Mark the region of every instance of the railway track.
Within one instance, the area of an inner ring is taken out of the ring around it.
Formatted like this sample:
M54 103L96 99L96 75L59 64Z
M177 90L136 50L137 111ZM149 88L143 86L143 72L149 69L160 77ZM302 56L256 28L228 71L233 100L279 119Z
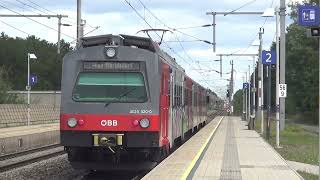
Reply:
M12 169L24 166L40 161L44 160L64 154L65 154L64 148L58 144L54 144L54 145L47 146L33 149L21 152L0 156L0 172L3 172L8 171Z
M62 146L59 144L51 144L53 145L44 146L37 148L32 149L23 151L20 152L7 154L0 156L0 161L5 161L3 160L11 159L16 157L23 156L25 155L34 153L50 149Z

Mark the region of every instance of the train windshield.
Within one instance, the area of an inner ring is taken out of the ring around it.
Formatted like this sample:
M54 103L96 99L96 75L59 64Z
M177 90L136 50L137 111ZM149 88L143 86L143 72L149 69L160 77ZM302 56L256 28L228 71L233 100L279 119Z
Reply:
M78 79L73 92L73 97L74 101L100 102L144 102L147 100L147 96L144 79L142 73L136 72L111 72L101 73L83 72L79 74Z

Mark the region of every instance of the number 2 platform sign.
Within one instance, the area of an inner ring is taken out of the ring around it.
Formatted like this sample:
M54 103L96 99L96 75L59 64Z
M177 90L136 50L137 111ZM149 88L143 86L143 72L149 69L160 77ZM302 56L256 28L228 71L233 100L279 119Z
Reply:
M263 50L262 53L262 64L273 65L271 64L276 64L276 52L274 51L267 51Z

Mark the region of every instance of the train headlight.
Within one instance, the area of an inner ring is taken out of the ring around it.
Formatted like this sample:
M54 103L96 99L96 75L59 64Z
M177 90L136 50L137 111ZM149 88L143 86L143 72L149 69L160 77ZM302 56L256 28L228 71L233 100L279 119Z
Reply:
M145 118L143 119L141 119L140 122L139 121L141 127L144 128L148 128L150 126L150 122L149 119Z
M77 120L74 118L70 118L69 120L68 118L67 124L70 128L74 128L77 124Z
M116 55L116 49L112 47L107 47L106 49L106 53L107 57L112 58Z

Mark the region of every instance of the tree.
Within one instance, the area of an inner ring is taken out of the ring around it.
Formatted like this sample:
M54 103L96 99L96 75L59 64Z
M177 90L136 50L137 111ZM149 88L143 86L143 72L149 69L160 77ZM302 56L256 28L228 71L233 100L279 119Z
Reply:
M291 18L294 22L287 28L286 41L286 82L288 85L288 95L286 105L287 109L287 113L292 114L300 114L304 117L303 121L308 121L312 120L316 124L318 121L318 105L319 80L318 76L319 72L318 51L318 40L314 38L307 37L307 29L298 25L297 22L297 4L292 4L291 7L292 11L290 15ZM308 1L309 3L313 3L316 1Z
M242 115L243 104L242 89L238 90L234 95L233 98L234 114L237 115Z
M38 84L33 87L33 90L60 90L62 58L64 55L72 50L70 44L62 40L61 45L61 54L59 57L57 54L57 48L56 44L51 43L45 40L42 40L34 36L30 36L25 39L17 37L15 38L8 37L5 33L1 33L0 40L0 57L1 65L7 70L8 76L11 82L16 82L11 85L14 90L24 90L26 85L27 73L27 53L33 53L37 55L37 60L33 60L30 62L31 66L31 73L36 74L39 78Z
M12 94L9 94L6 92L10 91L12 86L8 78L8 73L4 70L6 69L0 66L0 104L4 104L21 103L22 101L23 100L19 100L17 96Z

